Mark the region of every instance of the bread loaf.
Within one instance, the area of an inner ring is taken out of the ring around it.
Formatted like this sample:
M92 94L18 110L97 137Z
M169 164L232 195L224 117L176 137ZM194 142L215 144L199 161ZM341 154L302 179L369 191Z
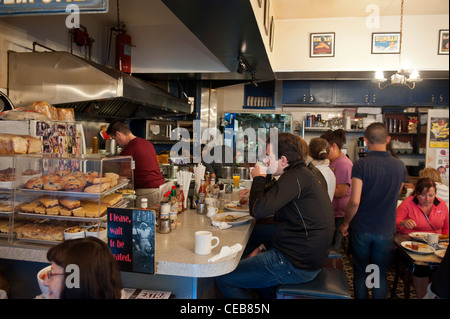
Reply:
M48 119L53 120L58 120L58 114L56 108L52 106L49 102L43 101L37 101L33 103L33 110L45 115Z
M0 135L0 155L26 154L35 153L40 153L42 149L42 143L40 139L30 136L26 135L22 135L8 134L4 133Z
M74 110L73 108L56 108L57 113L59 122L60 121L68 121L72 122L75 121Z

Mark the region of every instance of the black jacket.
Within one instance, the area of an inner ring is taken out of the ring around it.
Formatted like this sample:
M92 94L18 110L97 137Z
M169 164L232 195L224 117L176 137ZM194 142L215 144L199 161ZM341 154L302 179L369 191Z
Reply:
M271 187L267 188L267 180L262 177L254 178L250 194L250 214L256 218L264 218L272 215L277 224L277 229L270 242L265 244L282 252L295 267L307 270L317 270L321 268L331 245L335 227L333 210L329 195L318 177L301 161L286 168L284 172L277 181L271 183Z

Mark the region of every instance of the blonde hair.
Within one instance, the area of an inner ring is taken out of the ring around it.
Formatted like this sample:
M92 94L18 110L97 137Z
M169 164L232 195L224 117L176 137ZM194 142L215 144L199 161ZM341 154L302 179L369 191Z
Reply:
M424 178L426 177L431 178L434 182L441 183L442 183L442 180L440 175L438 171L435 169L431 167L426 167L419 172L419 176L420 178Z

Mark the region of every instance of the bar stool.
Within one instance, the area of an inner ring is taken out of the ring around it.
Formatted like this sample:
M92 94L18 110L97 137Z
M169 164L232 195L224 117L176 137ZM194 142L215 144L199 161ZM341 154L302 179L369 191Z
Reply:
M324 265L323 267L326 268L343 269L343 266L342 255L338 252L332 249L332 251L331 249L328 256L325 260Z
M285 284L277 286L277 299L350 299L351 297L348 287L345 273L342 269L328 268L322 268L320 272L316 277L316 278L309 282L300 284Z

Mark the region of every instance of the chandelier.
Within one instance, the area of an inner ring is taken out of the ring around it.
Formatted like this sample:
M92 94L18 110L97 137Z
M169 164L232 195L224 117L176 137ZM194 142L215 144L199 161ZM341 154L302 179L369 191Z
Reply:
M378 83L378 88L383 89L390 85L402 86L406 86L410 89L414 89L416 82L422 81L418 72L416 69L412 69L411 67L402 65L401 55L402 51L403 24L404 1L405 0L401 0L401 14L400 25L399 48L399 63L400 69L396 73L391 76L389 81L385 78L382 71L376 71L374 80L371 80L375 83Z

